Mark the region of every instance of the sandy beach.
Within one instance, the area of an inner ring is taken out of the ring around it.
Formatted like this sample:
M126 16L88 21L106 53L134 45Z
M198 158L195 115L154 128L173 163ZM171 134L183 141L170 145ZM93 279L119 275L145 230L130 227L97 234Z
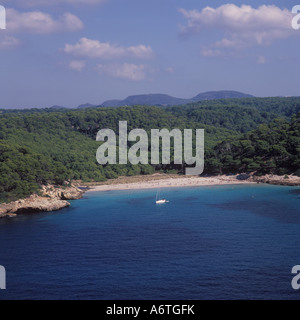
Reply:
M107 183L102 184L95 186L90 186L88 192L110 191L117 190L125 190L148 189L164 188L181 187L186 187L209 186L227 185L242 184L254 184L258 183L250 180L238 180L236 176L229 176L205 177L186 176L170 175L151 175L153 176L143 177L143 179L133 179L136 177L128 178L121 178L112 180Z

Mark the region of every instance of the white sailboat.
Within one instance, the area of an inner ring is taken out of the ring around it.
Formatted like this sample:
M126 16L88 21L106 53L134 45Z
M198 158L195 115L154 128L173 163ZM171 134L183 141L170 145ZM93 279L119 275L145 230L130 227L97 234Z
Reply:
M157 191L156 198L156 204L164 204L170 202L168 200L164 199L160 199L160 193L161 192Z

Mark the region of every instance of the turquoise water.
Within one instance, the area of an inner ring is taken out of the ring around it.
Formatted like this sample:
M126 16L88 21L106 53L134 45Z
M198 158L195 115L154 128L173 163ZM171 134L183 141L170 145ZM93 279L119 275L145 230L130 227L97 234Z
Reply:
M0 291L0 299L153 299L182 300L219 299L300 299L300 292L291 289L292 267L300 264L300 188L259 185L162 189L161 195L171 201L167 204L156 206L155 201L156 190L119 191L85 194L84 199L72 202L72 207L59 212L29 215L7 220L0 220L0 265L5 266L7 273L7 290Z

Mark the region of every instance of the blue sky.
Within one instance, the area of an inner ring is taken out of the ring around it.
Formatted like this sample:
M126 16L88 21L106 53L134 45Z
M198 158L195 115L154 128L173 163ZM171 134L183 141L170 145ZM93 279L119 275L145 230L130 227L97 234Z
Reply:
M0 0L0 4L6 8L7 18L7 30L0 30L0 108L48 107L55 105L74 107L86 102L99 104L109 99L124 99L129 95L149 93L165 93L181 98L189 98L201 92L216 90L235 90L259 96L284 96L299 95L299 72L300 30L292 29L291 22L295 15L291 13L293 6L300 4L300 1L234 1L228 2L213 0L62 0Z

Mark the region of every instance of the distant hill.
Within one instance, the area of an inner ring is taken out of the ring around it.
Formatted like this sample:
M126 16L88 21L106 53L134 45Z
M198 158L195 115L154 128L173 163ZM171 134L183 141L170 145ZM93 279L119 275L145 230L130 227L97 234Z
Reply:
M106 101L99 106L101 107L113 107L128 106L137 105L160 106L170 106L179 105L206 100L222 99L237 98L246 98L253 97L252 95L246 94L240 92L234 91L214 91L202 93L190 99L185 99L173 97L169 95L163 94L150 94L136 95L130 96L123 100L110 100Z
M55 110L66 109L68 108L61 106L55 105L49 108L50 109L54 110L53 109Z
M113 107L125 106L138 105L147 105L151 106L151 105L155 106L172 105L185 104L187 100L189 103L190 101L191 100L177 98L164 94L146 94L142 95L138 95L130 96L124 100L112 100L104 102L101 106L106 107L108 106Z
M241 98L249 98L254 97L254 96L235 91L211 91L209 92L201 93L193 98L191 99L194 101L199 102L197 101L209 100L222 99Z
M91 104L89 103L85 103L87 104L83 104L79 106L78 105L78 109L92 108L96 108L98 106L96 105Z
M106 101L99 106L100 107L117 107L121 106L121 102L123 101L119 100L109 100L107 101Z

